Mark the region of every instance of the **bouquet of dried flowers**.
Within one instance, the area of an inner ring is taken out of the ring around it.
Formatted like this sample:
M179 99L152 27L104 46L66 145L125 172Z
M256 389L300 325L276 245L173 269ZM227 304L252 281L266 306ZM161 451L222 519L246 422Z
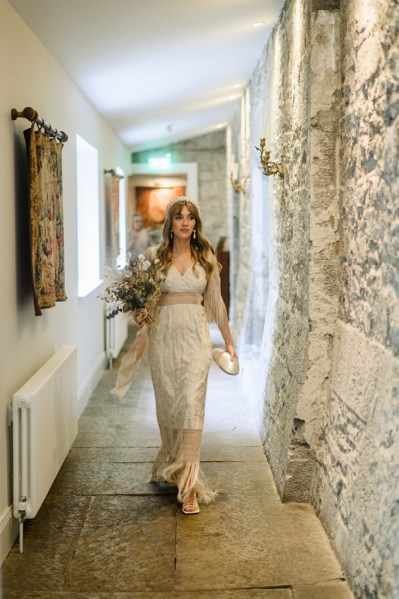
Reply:
M110 319L115 317L119 313L132 314L137 310L145 308L149 311L155 304L161 293L159 285L160 280L155 278L154 269L154 263L147 260L143 254L136 255L128 254L128 263L122 270L114 270L108 267L105 270L105 276L112 280L99 297L107 302L110 306L110 310L106 318ZM153 318L148 314L145 319L146 324L150 325L153 324Z

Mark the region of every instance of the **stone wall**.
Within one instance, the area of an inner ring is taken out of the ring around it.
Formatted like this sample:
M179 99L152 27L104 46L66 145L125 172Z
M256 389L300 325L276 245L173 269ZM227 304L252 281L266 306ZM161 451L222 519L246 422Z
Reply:
M240 231L241 236L235 312L233 322L233 331L238 342L242 371L248 398L255 411L257 423L265 440L265 447L279 487L282 491L288 446L291 434L293 415L288 416L286 410L292 410L292 403L286 396L296 392L295 378L300 377L299 371L303 366L303 330L307 323L306 286L300 282L306 270L306 242L308 223L306 212L306 192L309 173L298 164L297 155L302 156L302 147L307 134L307 81L298 77L301 62L310 58L301 56L296 45L291 45L293 29L308 15L306 5L288 4L282 14L280 21L262 54L251 78L241 112L241 123L244 115L248 122L246 127L241 126L246 132L248 164L244 167L242 157L240 165L241 181L245 187L245 193L241 194ZM281 154L285 154L287 173L284 184L277 178L266 178L259 168L259 152L254 148L265 135L271 140L272 157L278 160ZM264 390L267 384L267 417L264 424ZM292 350L289 357L284 347L289 341ZM293 304L290 299L295 288L298 292ZM298 333L295 338L290 334L294 328ZM297 81L296 87L291 85L292 78ZM259 385L259 372L263 380ZM276 351L270 352L271 344ZM300 361L295 366L292 361Z
M329 394L332 346L338 308L339 269L338 250L338 166L340 91L340 40L339 13L334 10L313 10L310 17L309 123L308 132L309 174L310 174L308 207L309 221L308 256L308 327L306 343L307 362L305 380L299 391L287 470L285 474L284 499L311 500L311 488L319 466L319 452L324 442L322 433Z
M258 425L261 429L266 452L279 490L283 496L287 469L290 457L289 448L295 441L296 410L301 387L305 380L307 357L307 338L309 326L308 268L309 224L309 184L310 156L308 151L310 46L309 42L310 16L307 3L298 1L287 4L253 75L249 87L251 94L250 128L247 138L250 149L250 178L247 185L247 204L244 223L250 223L251 229L243 259L240 253L240 269L238 278L235 326L241 330L240 354L243 374L250 401L255 408ZM254 147L269 130L271 157L277 160L284 154L285 172L284 182L276 177L268 179L259 171L259 154ZM302 491L303 485L299 485L295 499L303 499ZM248 269L248 254L251 261Z
M250 90L246 89L241 101L238 136L232 161L238 164L237 180L244 191L233 194L234 211L238 219L238 226L235 231L236 235L234 241L235 252L233 265L235 273L234 310L234 316L232 322L232 334L236 344L240 346L240 333L243 326L245 315L245 308L249 290L248 283L251 271L251 243L250 198L249 194L250 180L250 167L248 138L250 134L249 120L250 110Z
M261 371L259 365L269 289L269 233L270 199L268 181L259 168L259 154L256 149L265 133L267 127L270 96L271 63L268 59L268 48L265 48L248 85L246 100L247 110L247 176L245 180L245 196L241 195L241 203L245 217L244 225L246 232L242 249L239 258L240 269L238 282L242 293L237 295L237 308L234 313L233 325L239 351L242 375L247 397L251 404L259 427L263 423L263 391L264 384L259 377Z
M268 352L269 362L265 364L267 374L265 391L264 446L281 495L285 495L285 484L290 460L295 459L296 472L291 468L289 481L291 485L289 498L299 501L305 499L303 495L304 485L298 483L304 470L290 452L290 448L298 451L307 444L303 438L303 431L294 438L296 424L300 422L297 416L297 405L306 376L308 323L309 319L308 251L309 243L309 182L310 160L308 143L310 67L309 21L310 15L307 2L296 0L285 5L273 37L273 93L276 99L272 100L271 155L275 159L284 154L284 179L282 183L275 177L271 182L275 248L271 250L275 264L270 277L277 294L273 307L273 324L272 349Z
M358 599L399 599L399 580L399 328L399 1L288 0L249 84L250 108L247 138L251 163L241 171L248 174L246 197L241 199L240 217L250 249L239 244L235 326L240 333L243 374L280 495L284 501L310 501L314 506L330 536ZM258 157L251 149L264 123L263 110L270 116L272 159L284 153L285 181L270 177L263 185L257 177ZM267 298L266 314L259 309L259 297ZM265 219L263 208L266 202L269 212ZM254 256L262 256L255 267ZM261 261L268 261L268 273ZM272 84L267 80L271 68Z
M198 198L192 198L197 200L200 206L205 233L212 244L216 246L221 236L228 236L227 200L226 134L226 130L222 129L205 135L175 143L165 147L133 153L132 158L132 163L147 163L149 156L153 157L160 156L164 157L166 153L170 153L172 165L179 162L198 163Z
M258 166L259 154L256 148L259 144L266 128L268 100L270 100L269 85L271 78L271 63L267 60L268 54L267 47L262 54L248 86L250 103L248 141L249 139L248 158L249 180L247 186L247 192L250 198L249 207L250 244L250 273L242 339L241 350L257 353L261 347L262 333L265 317L268 293L269 261L269 230L268 221L270 212L269 205L268 182Z
M237 278L239 269L240 239L240 231L242 228L242 223L240 223L240 194L235 192L231 184L228 183L227 194L229 225L230 268L230 307L229 316L233 324L235 322ZM237 111L227 131L227 142L226 149L228 165L228 174L230 179L235 173L235 169L238 164L238 158L240 155L240 148L239 144L240 136L240 113Z
M313 495L314 503L348 572L357 597L389 599L399 596L399 340L399 2L372 2L343 2L341 10L342 28L341 188L339 220L340 312L335 331L329 404L322 435L325 439L320 456L320 477Z

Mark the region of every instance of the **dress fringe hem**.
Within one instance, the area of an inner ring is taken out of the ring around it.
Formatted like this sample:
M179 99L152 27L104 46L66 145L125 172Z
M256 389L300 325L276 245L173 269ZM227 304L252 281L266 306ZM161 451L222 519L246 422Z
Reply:
M178 490L177 500L181 503L187 501L193 491L195 491L199 503L205 505L210 504L217 497L217 492L210 489L207 484L202 473L199 462L190 462L176 461L170 462L167 452L161 450L160 454L154 464L152 471L152 480L159 482L163 481L177 486Z

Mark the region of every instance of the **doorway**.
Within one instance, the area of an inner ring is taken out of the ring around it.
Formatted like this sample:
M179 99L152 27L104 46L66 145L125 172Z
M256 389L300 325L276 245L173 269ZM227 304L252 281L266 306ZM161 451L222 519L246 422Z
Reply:
M163 224L165 220L166 207L174 197L186 195L187 180L185 176L175 175L131 175L129 179L127 233L127 248L129 252L137 254L142 253L149 247L157 245L161 242Z

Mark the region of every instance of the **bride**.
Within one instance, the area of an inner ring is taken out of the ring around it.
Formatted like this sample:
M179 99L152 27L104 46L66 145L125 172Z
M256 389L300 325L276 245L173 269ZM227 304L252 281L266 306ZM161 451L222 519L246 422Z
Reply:
M162 243L157 247L147 249L146 258L155 262L162 293L155 309L154 322L149 331L148 355L155 395L157 419L161 435L162 445L153 467L153 481L166 481L177 486L179 501L185 514L199 514L199 503L207 504L214 499L215 492L209 489L200 468L200 447L204 420L206 389L212 350L207 320L212 319L217 323L225 343L225 348L233 360L236 356L225 305L221 296L219 268L213 249L203 233L198 204L183 196L175 199L168 205ZM147 315L146 309L135 312L134 319L138 325L142 326Z

